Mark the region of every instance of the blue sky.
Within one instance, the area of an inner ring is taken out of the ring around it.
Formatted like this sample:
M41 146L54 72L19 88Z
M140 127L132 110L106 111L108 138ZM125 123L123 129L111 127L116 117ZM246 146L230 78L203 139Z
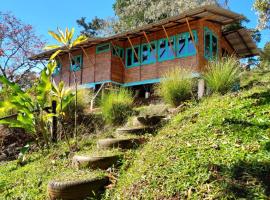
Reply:
M78 0L74 1L60 0L47 0L43 1L31 0L0 0L0 11L6 12L10 11L24 22L30 24L34 26L37 33L42 36L43 39L50 43L53 43L53 41L48 34L47 35L48 30L56 30L56 27L64 28L67 27L75 27L78 34L80 32L75 20L83 16L87 17L89 20L96 16L103 18L115 15L113 11L112 6L115 0ZM251 28L256 27L257 17L254 12L251 8L254 0L231 0L229 5L232 11L243 14L251 21L246 25ZM262 40L258 47L263 47L263 46L267 40L270 41L270 31L262 31Z

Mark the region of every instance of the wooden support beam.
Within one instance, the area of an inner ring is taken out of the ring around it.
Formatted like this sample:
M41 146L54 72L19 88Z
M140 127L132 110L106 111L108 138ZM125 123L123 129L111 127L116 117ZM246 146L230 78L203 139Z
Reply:
M135 56L140 63L140 61L139 57L137 53L138 52L136 52L134 47L129 37L127 37L130 44L132 48L135 55Z
M125 69L125 65L121 57L118 53L116 47L115 49L115 45L111 42L110 42L117 55L117 57L119 57L121 61L123 68L124 69Z
M88 62L89 60L92 65L94 65L94 64L86 52L84 48L85 47L81 47L81 48L83 51L83 52L87 58Z
M242 36L239 32L238 30L237 33L240 38L240 39L249 52L251 55L252 53L252 52L248 45L247 44Z
M147 41L147 42L149 45L151 49L151 51L154 51L154 49L153 49L149 39L145 31L143 31L144 36ZM158 60L157 54L155 53L156 60ZM157 48L157 47L156 46L156 48Z
M174 54L175 58L176 57L176 53L174 49L173 48L171 41L170 43L170 39L168 35L168 34L164 25L162 25L162 27L164 31L166 36L169 43L169 45L171 49Z
M188 18L186 18L186 22L188 26L189 32L191 36L194 46L196 50L197 55L199 53L198 50L195 40L194 36L189 23Z

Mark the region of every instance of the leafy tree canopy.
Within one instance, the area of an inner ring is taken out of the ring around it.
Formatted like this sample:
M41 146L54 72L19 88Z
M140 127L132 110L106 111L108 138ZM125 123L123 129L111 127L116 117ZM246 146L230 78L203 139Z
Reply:
M258 23L259 21L258 27L260 30L268 28L270 28L270 0L255 0L254 4L253 6L255 10L256 10L259 17Z

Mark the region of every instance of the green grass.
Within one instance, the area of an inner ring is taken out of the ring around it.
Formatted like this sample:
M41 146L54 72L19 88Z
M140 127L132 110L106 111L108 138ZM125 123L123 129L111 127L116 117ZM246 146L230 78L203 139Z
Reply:
M179 106L182 102L190 98L192 93L193 81L191 77L191 71L179 68L175 68L170 71L164 74L163 79L162 77L161 83L156 86L156 93L160 96L161 96L164 101L165 102L175 107Z
M231 93L224 96L216 95L206 98L200 103L195 103L187 110L179 114L141 149L135 154L134 158L126 161L121 170L117 186L105 194L104 199L268 199L270 192L270 181L269 177L270 171L270 114L269 110L270 100L270 74L258 72L254 74L248 71L242 81L244 89L239 93Z
M122 88L118 89L120 90L115 91L113 90L106 94L104 96L101 100L101 107L102 113L106 121L111 124L116 125L122 124L127 121L128 115L129 117L132 113L132 109L133 99L131 92L126 89Z
M210 90L211 92L224 94L232 90L234 85L236 84L239 79L240 67L239 60L233 57L229 57L227 58L223 58L220 60L214 61L209 63L207 67L208 68L206 72L204 73L203 77L206 82L207 86Z
M101 151L97 149L96 142L99 138L104 138L110 136L111 132L98 135L92 135L80 139L79 144L80 150L75 153L69 152L68 146L64 143L61 143L47 150L32 153L27 156L27 163L23 166L18 166L17 161L13 161L0 164L0 199L42 200L47 198L47 185L50 180L63 180L83 179L91 177L97 177L105 175L105 172L94 170L96 171L88 170L77 170L72 168L71 164L71 160L74 154L79 155L87 155L94 156L118 154L122 153L117 150L105 151Z

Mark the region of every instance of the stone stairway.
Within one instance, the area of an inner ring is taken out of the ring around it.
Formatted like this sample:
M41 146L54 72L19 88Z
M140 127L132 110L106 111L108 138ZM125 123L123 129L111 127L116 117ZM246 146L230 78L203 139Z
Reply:
M135 149L148 140L141 135L147 133L152 132L160 126L163 116L142 116L134 118L134 122L128 126L117 129L116 132L117 138L109 138L101 139L97 141L97 147L102 151L108 149L116 148L123 151L130 149ZM107 186L111 184L109 176L102 177L84 180L65 181L61 182L52 180L48 185L48 195L51 200L55 200L59 199L66 200L77 200L95 197L103 192ZM102 170L106 170L111 167L117 167L121 164L121 160L123 159L124 152L116 155L102 156L79 155L75 155L72 160L72 166L78 170L83 169L95 170L97 169Z

